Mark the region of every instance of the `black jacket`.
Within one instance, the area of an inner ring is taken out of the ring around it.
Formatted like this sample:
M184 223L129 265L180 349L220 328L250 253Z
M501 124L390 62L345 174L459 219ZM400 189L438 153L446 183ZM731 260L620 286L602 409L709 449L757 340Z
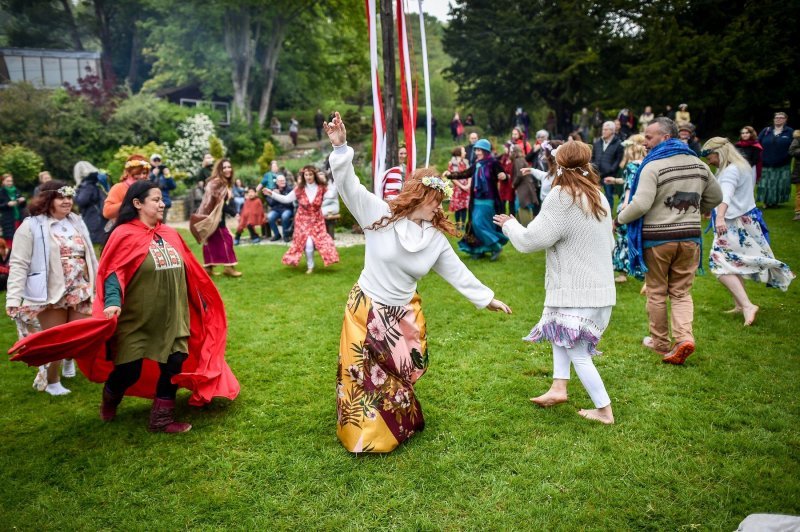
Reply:
M108 236L104 229L107 221L102 215L102 211L106 195L105 191L99 184L97 174L93 172L84 178L77 188L74 200L87 227L93 244L104 245Z
M605 151L603 149L603 142L602 138L598 139L594 142L591 163L601 178L610 176L616 177L624 153L624 149L619 138L615 136L611 141Z

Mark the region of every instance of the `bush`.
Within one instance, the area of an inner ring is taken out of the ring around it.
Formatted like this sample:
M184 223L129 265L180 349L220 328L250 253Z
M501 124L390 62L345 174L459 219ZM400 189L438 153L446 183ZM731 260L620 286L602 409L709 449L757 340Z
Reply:
M262 174L265 173L269 170L271 163L276 157L276 152L275 147L272 142L264 142L262 153L257 162L260 170Z
M143 156L149 160L150 156L155 153L161 154L163 158L161 163L171 168L171 162L165 155L165 146L151 142L143 146L124 145L119 148L113 156L113 160L108 166L107 170L108 174L115 182L119 180L123 173L125 163L130 156L134 154L138 154Z
M166 154L171 160L172 170L185 175L191 171L194 167L199 166L203 156L209 149L209 140L215 133L215 125L207 115L201 113L185 119L178 127L180 138L172 144L166 146Z
M216 136L211 136L209 139L209 152L215 160L219 160L225 157L225 148L220 139Z
M16 186L27 189L31 189L36 186L38 179L38 173L43 169L43 160L37 153L18 144L14 144L0 147L0 173L11 173L14 177Z
M229 127L220 132L221 139L228 145L228 155L232 162L238 165L254 163L259 156L258 151L258 146L263 146L264 143L272 140L269 131L261 128L256 122L249 124L241 120L234 120Z

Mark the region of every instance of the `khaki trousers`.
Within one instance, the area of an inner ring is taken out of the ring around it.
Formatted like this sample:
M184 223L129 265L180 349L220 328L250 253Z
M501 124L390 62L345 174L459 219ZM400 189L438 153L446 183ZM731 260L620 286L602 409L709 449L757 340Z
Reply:
M700 246L694 242L684 241L680 242L672 242L644 249L644 258L648 270L645 276L647 288L647 309L649 317L649 330L656 350L665 352L670 350L667 298L671 301L671 319L672 333L676 342L688 340L694 341L692 329L693 315L693 301L691 295L691 288L699 262Z

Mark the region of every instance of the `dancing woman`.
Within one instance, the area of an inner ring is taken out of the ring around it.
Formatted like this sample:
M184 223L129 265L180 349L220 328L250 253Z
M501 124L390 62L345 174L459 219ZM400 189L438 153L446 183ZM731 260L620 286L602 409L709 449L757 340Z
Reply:
M455 229L441 208L441 201L451 193L450 184L437 176L433 168L417 170L406 181L401 192L388 204L361 185L352 166L354 152L346 143L346 130L339 113L335 113L333 121L324 125L334 149L329 161L341 197L365 233L366 241L364 268L348 299L341 336L337 380L337 434L344 447L352 452L389 452L424 427L424 419L413 385L426 371L428 364L426 326L416 282L433 269L477 307L510 313L510 309L503 303L466 268L449 244L445 234L455 235Z
M297 266L304 250L307 258L307 274L312 273L315 267L314 258L314 249L318 250L326 267L339 261L339 256L332 238L327 232L324 218L321 208L327 188L325 181L319 177L317 169L313 166L306 166L301 170L302 176L296 188L286 195L281 194L275 190L265 188L261 191L276 201L286 204L290 204L297 200L298 206L294 221L294 227L292 244L282 259L283 263L290 266Z
M544 310L541 318L525 339L532 342L547 340L552 344L554 361L553 382L549 392L530 400L538 406L547 407L567 401L567 388L571 363L595 405L595 409L579 411L580 416L606 424L614 423L610 399L591 357L599 352L595 349L608 324L616 297L611 257L614 244L609 204L599 187L599 178L590 164L591 148L585 143L575 141L564 144L554 151L557 166L554 186L544 201L538 216L525 228L510 216L496 215L493 222L502 227L515 249L525 253L547 249Z
M716 208L712 216L715 234L709 259L710 270L731 293L736 306L728 312L735 313L741 312L744 316L744 325L749 327L754 321L759 307L751 302L745 289L743 279L747 278L786 291L795 276L788 266L775 258L770 246L769 233L761 212L757 207L754 198L754 183L749 163L726 138L714 137L705 143L702 154L710 164L718 168L717 178L723 193L722 203Z

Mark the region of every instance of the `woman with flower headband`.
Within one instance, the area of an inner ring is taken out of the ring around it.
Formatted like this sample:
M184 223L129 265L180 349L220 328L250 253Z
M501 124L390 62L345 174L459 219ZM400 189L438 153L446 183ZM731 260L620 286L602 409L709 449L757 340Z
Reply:
M29 208L31 216L25 219L17 232L11 254L6 305L6 313L17 322L22 337L39 328L44 329L90 316L97 268L97 261L88 230L80 217L72 212L75 189L59 181L51 181L41 185L39 193L32 201ZM61 362L57 361L41 367L34 382L35 388L53 395L64 395L71 392L60 383ZM74 361L69 359L63 364L64 377L75 377Z
M408 177L400 193L388 203L368 191L359 181L352 166L354 151L346 144L346 130L338 112L332 121L323 125L335 149L330 157L330 164L341 198L364 231L366 240L364 268L348 299L341 336L337 380L337 436L350 452L389 452L424 427L424 419L413 385L426 371L428 364L426 327L420 298L416 291L417 281L433 269L477 307L510 313L510 309L472 274L454 252L445 235L455 235L455 229L441 208L442 201L452 195L452 186L431 168L417 170Z
M574 141L563 144L553 152L556 164L556 176L553 188L544 201L539 215L525 228L511 216L495 215L494 221L509 238L513 246L521 252L528 253L546 249L545 301L542 317L524 340L534 342L546 340L552 343L554 365L553 382L549 392L530 400L537 406L548 407L567 401L567 385L572 365L594 404L594 409L578 411L585 418L611 425L614 421L610 399L591 357L599 353L596 348L609 321L612 308L616 301L611 255L614 244L609 204L599 187L599 179L590 164L591 148L585 143Z
M138 180L147 179L151 168L150 164L144 156L138 154L134 154L127 158L124 168L124 172L119 183L113 185L109 191L104 203L103 212L103 217L110 221L116 220L123 200L130 186Z

